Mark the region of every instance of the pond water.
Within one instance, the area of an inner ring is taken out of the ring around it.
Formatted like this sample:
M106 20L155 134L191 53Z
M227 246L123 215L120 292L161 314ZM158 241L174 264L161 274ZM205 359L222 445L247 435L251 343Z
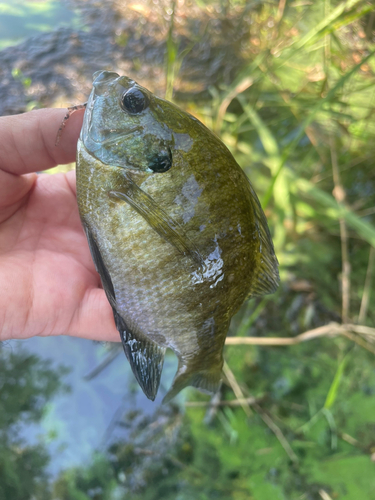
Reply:
M8 46L14 45L27 38L42 32L48 32L58 27L67 26L79 27L79 16L65 4L57 0L46 0L42 1L24 0L0 1L0 50Z
M55 370L62 365L68 369L68 374L61 378L61 382L69 386L69 392L54 397L48 402L44 416L38 424L26 425L22 427L22 437L30 444L41 442L47 445L48 450L53 460L49 463L48 472L54 477L65 468L88 464L95 450L104 450L114 438L122 439L128 435L127 431L115 425L129 409L148 415L153 413L160 405L163 397L167 391L177 367L177 363L173 356L166 357L160 389L155 402L149 401L143 394L135 380L120 344L113 346L118 355L97 375L87 380L88 376L107 359L110 351L108 345L77 338L59 336L6 342L4 350L15 353L24 352L37 355L41 362L48 359L51 363L51 369Z

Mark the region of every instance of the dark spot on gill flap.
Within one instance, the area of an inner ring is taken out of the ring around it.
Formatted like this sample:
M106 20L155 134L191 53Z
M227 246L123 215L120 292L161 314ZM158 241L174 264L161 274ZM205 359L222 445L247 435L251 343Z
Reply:
M89 246L90 250L96 269L100 276L102 282L103 288L106 294L108 300L113 309L116 307L116 302L114 289L110 275L105 265L101 256L99 248L90 231L86 225L83 225L85 231Z
M202 267L203 260L196 246L190 240L179 223L172 218L146 193L140 188L125 174L124 181L121 191L110 191L110 195L126 202L133 207L160 236L175 247L181 254L189 256L195 262Z
M255 273L255 279L250 292L249 296L262 296L268 294L274 293L278 287L279 281L278 261L276 257L272 240L269 230L266 217L261 206L258 198L249 180L248 185L251 195L251 201L254 213L254 221L261 251L259 257L259 261Z
M116 326L120 333L125 353L132 369L134 375L141 388L146 396L153 401L157 395L164 361L164 357L166 349L158 346L153 342L142 335L136 335L129 331L122 317L114 310L114 314Z

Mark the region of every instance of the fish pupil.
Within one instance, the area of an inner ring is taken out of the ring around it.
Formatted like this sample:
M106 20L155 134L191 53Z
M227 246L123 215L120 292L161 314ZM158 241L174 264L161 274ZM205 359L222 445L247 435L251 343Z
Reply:
M172 155L170 149L166 150L168 151L162 151L150 159L149 165L148 165L151 170L156 173L160 173L168 171L171 168L172 164Z
M137 88L132 88L124 92L121 98L121 104L124 110L132 114L137 114L143 111L147 107L148 103L144 94Z

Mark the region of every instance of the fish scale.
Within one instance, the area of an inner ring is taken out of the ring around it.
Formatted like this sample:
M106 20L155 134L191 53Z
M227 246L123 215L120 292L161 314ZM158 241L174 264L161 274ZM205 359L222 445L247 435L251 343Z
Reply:
M154 400L159 385L165 350L168 346L177 354L179 365L172 387L164 399L168 401L189 384L212 394L219 388L223 361L222 352L230 320L246 298L273 292L278 284L278 265L266 220L252 186L224 144L195 118L168 102L158 98L128 78L106 71L96 74L85 116L77 151L77 196L80 214L94 261L113 311L116 324L134 374L147 397Z

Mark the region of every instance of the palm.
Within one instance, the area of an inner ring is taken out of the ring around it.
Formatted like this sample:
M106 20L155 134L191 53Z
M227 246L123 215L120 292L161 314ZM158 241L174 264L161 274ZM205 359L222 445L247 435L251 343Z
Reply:
M0 308L5 316L3 323L7 337L28 337L34 335L46 335L67 334L103 338L109 333L108 322L112 323L110 307L100 286L100 280L95 270L80 222L74 188L75 183L74 172L68 174L48 175L39 175L33 186L22 199L10 205L0 221L0 281L6 289L6 293L2 293ZM4 215L10 215L4 221Z

